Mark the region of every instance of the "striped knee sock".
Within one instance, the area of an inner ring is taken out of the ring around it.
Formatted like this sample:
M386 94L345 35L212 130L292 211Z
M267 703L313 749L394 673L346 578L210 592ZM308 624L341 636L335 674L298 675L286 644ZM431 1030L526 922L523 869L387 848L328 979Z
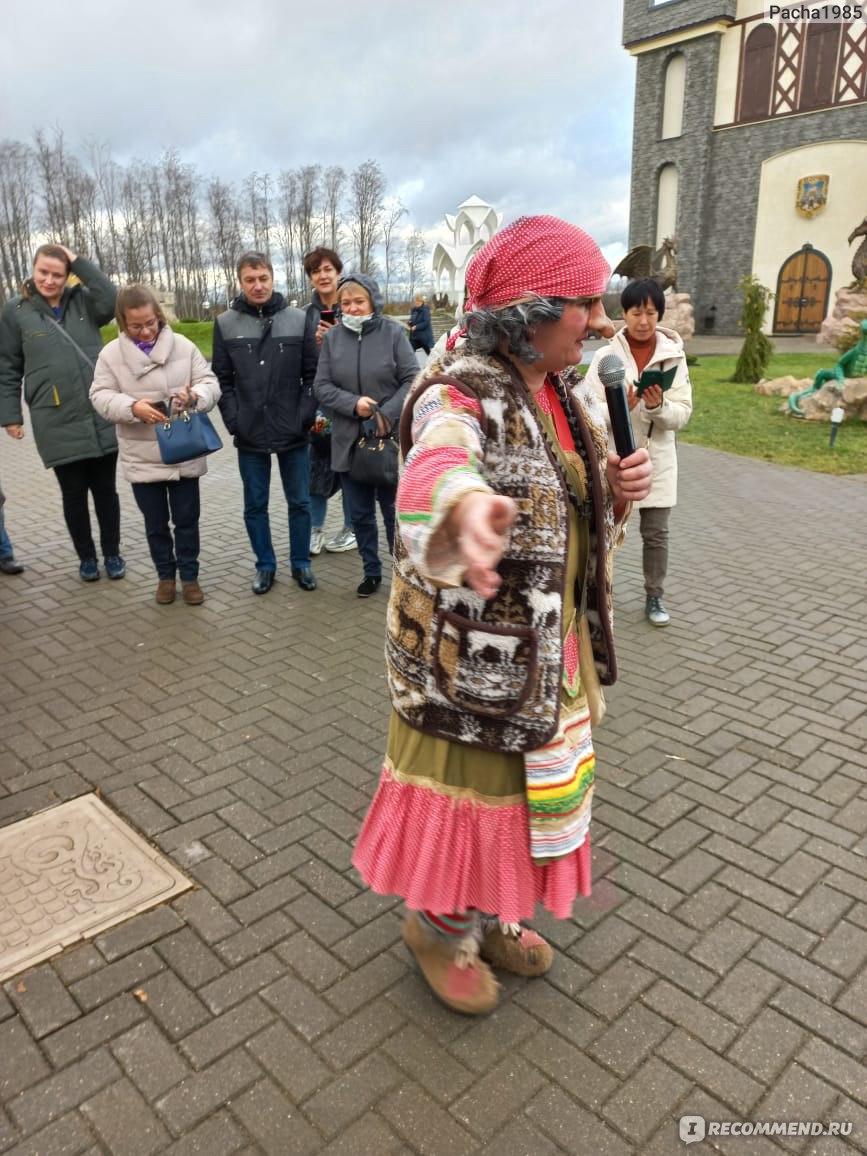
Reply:
M453 938L460 939L475 933L479 917L474 909L463 913L436 913L425 910L418 912L419 920L432 932L442 938L449 940Z

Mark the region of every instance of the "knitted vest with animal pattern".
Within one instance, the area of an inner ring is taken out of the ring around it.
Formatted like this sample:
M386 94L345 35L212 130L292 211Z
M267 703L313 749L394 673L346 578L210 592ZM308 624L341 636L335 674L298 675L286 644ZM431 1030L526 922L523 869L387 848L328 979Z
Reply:
M439 589L416 570L397 534L386 644L389 687L395 710L409 725L428 734L477 748L521 753L544 745L554 734L558 723L563 660L563 597L566 573L569 492L564 474L540 424L525 382L505 358L476 356L464 348L428 366L404 407L400 429L403 455L410 452L414 402L432 383L444 380L479 401L484 445L481 475L495 493L512 497L518 512L498 571L503 581L495 595L487 601L467 586ZM590 524L590 553L584 602L599 680L609 685L617 678L610 613L609 541L613 541L611 506L602 474L607 444L603 417L593 396L561 381L555 382L588 478L587 492L579 512ZM575 601L580 607L583 593L576 588Z

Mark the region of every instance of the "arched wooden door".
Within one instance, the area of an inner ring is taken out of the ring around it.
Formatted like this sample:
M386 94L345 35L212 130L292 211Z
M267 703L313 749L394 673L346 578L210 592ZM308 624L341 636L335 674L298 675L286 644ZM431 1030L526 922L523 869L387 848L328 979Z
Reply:
M818 332L827 313L831 278L831 266L827 256L805 243L801 250L792 255L784 262L778 277L773 330L775 334L802 334Z

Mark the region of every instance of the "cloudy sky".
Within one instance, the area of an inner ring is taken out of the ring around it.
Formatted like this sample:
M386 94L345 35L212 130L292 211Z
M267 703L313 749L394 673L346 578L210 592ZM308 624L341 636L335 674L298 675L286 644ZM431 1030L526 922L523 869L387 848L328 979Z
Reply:
M616 0L442 0L430 4L369 1L159 0L130 4L41 0L38 5L4 3L0 40L0 137L26 140L36 128L61 127L71 148L92 140L109 143L116 160L154 159L173 146L203 174L237 181L252 171L276 173L305 163L340 164L348 171L367 158L376 158L409 211L409 222L430 231L472 193L490 202L510 220L524 213L552 212L588 228L612 257L626 250L634 64L621 47L621 4Z

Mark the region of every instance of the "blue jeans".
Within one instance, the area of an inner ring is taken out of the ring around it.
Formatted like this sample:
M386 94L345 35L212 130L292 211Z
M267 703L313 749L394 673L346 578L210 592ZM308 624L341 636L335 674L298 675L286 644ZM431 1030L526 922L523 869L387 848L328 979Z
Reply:
M13 547L6 531L3 513L3 507L5 503L5 494L0 486L0 558L9 558L13 557Z
M244 519L251 545L256 557L256 570L276 572L276 558L273 547L268 510L270 493L271 453L246 450L239 448L237 452L244 493ZM297 569L310 567L310 543L311 521L309 487L309 455L307 445L298 449L276 453L284 493L287 503L291 569Z
M382 568L378 552L378 533L376 519L376 506L378 502L385 527L389 550L393 552L395 524L395 509L396 487L372 487L353 481L348 473L340 473L344 493L349 501L352 526L363 562L364 576L382 577Z
M320 494L310 494L311 522L313 527L321 529L324 525L329 498ZM344 527L351 527L351 514L345 488L341 485Z
M178 574L182 582L196 580L198 575L200 497L198 477L165 482L132 483L132 489L136 502L144 517L146 534L151 556L160 579L174 579ZM170 523L170 516L174 526L174 537Z

